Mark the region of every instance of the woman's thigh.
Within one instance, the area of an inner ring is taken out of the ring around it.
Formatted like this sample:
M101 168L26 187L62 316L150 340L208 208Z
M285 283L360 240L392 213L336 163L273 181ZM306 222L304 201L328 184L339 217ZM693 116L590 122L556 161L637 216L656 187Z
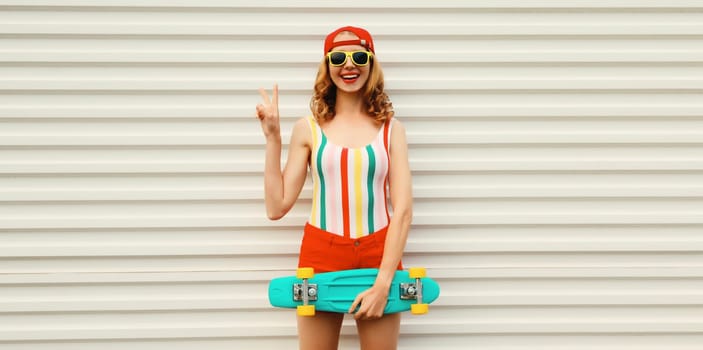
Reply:
M332 313L316 311L316 315L312 317L297 316L299 343L301 350L334 350L338 348L340 332L344 316L344 314L338 313Z
M387 314L380 318L375 320L357 320L357 326L362 350L393 350L397 349L397 344L399 336L401 315L399 312L394 314Z

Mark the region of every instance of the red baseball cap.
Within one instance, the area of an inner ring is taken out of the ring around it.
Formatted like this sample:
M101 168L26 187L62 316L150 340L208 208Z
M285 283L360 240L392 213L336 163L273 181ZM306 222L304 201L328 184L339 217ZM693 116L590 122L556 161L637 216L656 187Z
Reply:
M375 54L373 40L369 32L362 28L350 26L346 26L338 29L334 31L327 35L324 45L324 54L326 54L334 48L334 47L346 45L360 45ZM340 33L346 31L350 32L356 35L360 39L348 40L334 42L334 38Z

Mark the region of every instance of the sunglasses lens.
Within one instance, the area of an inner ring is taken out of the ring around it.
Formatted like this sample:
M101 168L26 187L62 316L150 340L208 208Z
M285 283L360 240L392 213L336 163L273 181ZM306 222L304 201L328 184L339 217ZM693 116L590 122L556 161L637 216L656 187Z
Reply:
M330 62L331 64L336 66L344 64L346 60L346 54L342 52L331 52L329 56Z
M357 51L352 53L352 58L353 62L357 65L366 65L368 62L369 56L367 52L363 51Z

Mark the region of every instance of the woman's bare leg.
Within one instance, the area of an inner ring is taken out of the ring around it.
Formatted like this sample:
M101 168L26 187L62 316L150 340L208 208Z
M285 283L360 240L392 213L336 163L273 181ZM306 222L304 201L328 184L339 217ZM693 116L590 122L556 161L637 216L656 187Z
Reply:
M338 348L340 332L344 316L342 313L332 313L316 311L316 315L311 317L303 316L297 316L299 343L299 350L335 350Z
M395 314L387 314L379 319L373 320L357 320L357 327L360 339L361 350L393 350L397 349L397 344L399 335L401 315L399 312Z

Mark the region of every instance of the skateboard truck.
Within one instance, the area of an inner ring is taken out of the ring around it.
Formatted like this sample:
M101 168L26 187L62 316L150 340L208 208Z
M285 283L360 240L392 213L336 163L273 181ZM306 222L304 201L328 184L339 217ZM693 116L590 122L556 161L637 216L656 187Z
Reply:
M414 278L416 283L405 283L400 285L400 298L404 300L417 300L416 304L411 304L411 313L416 315L428 313L428 304L423 303L423 297L422 278L426 277L426 272L425 268L410 268L408 273L410 278Z
M293 285L293 295L294 301L301 301L305 302L305 298L307 297L308 301L317 301L317 291L318 287L317 284L309 284L306 278L302 283L297 283ZM307 290L307 293L303 292Z
M416 300L422 297L417 295L421 287L421 281L419 286L415 283L400 283L400 300Z
M302 301L304 305L297 305L297 312L299 316L315 316L315 305L309 305L309 301L313 301L317 300L317 284L310 284L308 280L314 277L314 268L297 268L296 277L303 280L301 284L294 284L293 289L294 301Z

